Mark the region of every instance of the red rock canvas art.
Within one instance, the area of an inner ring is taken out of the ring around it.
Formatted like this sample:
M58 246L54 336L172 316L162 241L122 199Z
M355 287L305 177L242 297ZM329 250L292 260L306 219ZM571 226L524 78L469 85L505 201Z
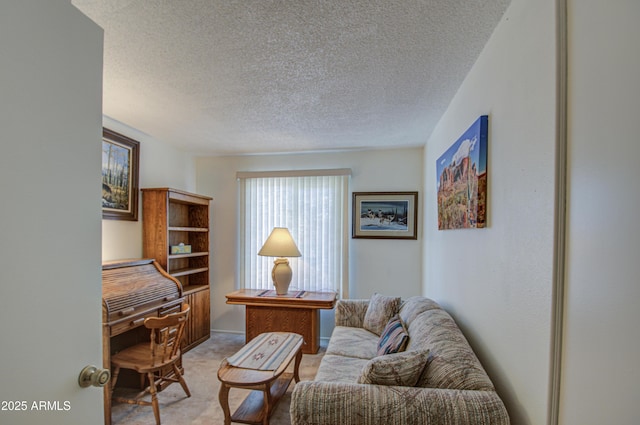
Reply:
M437 172L438 222L438 230L468 228L484 228L486 224L487 178L487 156L488 116L484 115L478 118L444 154L438 158L436 166Z

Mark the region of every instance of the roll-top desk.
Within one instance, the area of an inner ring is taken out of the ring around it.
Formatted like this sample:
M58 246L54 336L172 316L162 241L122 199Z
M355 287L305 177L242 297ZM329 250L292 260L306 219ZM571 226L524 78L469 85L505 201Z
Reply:
M103 367L110 370L112 354L137 343L149 339L149 331L142 325L147 317L157 317L179 311L183 298L183 290L180 282L165 272L154 259L137 259L135 260L124 260L102 263L102 308L103 330ZM111 395L107 384L104 389L104 412L106 425L111 425ZM121 376L117 382L140 384L140 376Z

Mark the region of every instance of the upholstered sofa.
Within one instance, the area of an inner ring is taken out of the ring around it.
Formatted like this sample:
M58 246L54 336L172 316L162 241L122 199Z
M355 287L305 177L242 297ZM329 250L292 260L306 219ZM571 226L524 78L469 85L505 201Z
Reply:
M314 380L298 382L293 391L290 407L291 421L293 425L312 424L340 425L357 424L436 424L509 425L509 416L491 381L467 341L450 315L435 302L425 297L413 297L393 305L389 298L376 294L369 300L339 300L336 306L334 330ZM408 334L408 342L396 353L379 355L380 334L386 333L385 325L394 312ZM381 313L380 305L390 311Z

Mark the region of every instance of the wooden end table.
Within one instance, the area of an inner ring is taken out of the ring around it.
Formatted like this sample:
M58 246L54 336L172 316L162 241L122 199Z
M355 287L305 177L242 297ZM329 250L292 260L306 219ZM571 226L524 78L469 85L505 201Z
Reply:
M246 341L249 341L261 333L278 331L296 333L302 335L305 340L301 351L306 354L316 354L320 345L320 309L333 309L336 302L337 294L333 292L290 291L287 295L276 296L270 291L251 289L242 289L226 295L227 304L246 305L246 319L245 323Z
M289 386L292 380L299 383L299 367L302 357L302 339L300 338L278 365L274 365L275 370L263 370L247 369L230 365L227 359L223 360L218 370L217 374L220 381L219 401L224 412L225 418L225 425L229 425L233 422L268 425L269 419L277 404ZM231 416L228 401L230 388L237 388L253 390L238 408ZM294 372L284 372L295 357ZM245 348L249 346L257 340L252 340Z

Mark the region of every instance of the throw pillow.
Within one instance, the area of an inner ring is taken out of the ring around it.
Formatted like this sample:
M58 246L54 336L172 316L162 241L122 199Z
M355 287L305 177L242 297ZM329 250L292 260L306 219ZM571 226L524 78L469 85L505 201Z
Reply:
M404 351L407 345L409 338L409 336L399 316L400 315L395 315L387 324L378 341L377 355L380 356Z
M401 300L399 297L389 297L374 293L371 298L364 317L363 328L379 336L381 334L389 320L398 312Z
M427 363L429 350L423 350L421 351L412 351L396 353L373 358L364 366L357 382L363 384L391 385L406 386L415 386L419 379Z

